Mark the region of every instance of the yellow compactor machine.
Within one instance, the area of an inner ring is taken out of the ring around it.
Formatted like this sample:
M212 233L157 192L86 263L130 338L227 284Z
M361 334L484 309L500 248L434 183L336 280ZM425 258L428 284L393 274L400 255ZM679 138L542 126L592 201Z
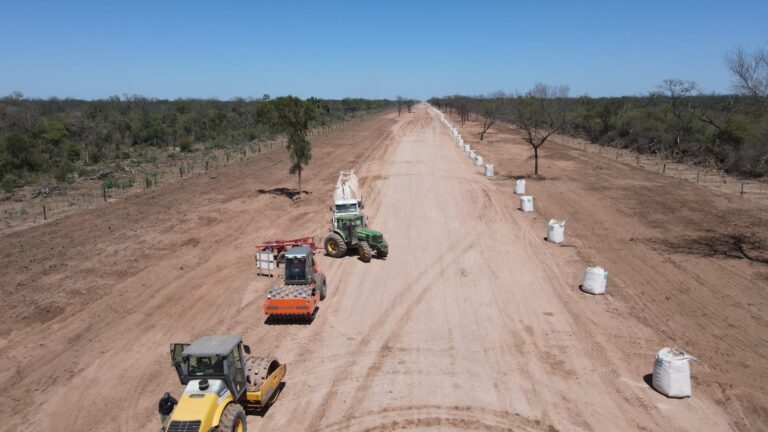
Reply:
M181 383L186 386L166 426L165 432L247 432L246 412L259 412L275 401L281 388L281 384L286 372L286 366L278 362L276 358L251 356L249 347L243 344L240 336L202 336L191 344L174 343L170 346L172 361Z

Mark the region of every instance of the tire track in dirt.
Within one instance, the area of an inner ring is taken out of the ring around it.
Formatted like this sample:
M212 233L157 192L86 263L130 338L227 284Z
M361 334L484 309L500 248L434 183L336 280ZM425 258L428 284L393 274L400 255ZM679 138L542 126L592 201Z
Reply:
M540 421L529 419L518 414L472 406L455 406L421 405L417 406L388 408L369 412L362 415L350 417L342 421L331 423L320 429L327 432L350 430L373 431L387 431L432 428L452 428L462 430L521 431L539 431L543 430L555 432L557 429Z
M349 359L346 363L331 380L330 388L335 388L341 383L350 379L349 372L374 342L375 338L379 337L388 324L395 327L386 333L384 340L375 351L379 360L373 365L368 367L362 384L356 387L354 401L362 393L369 390L370 381L391 349L389 343L397 337L402 330L402 325L406 324L415 307L421 303L432 287L428 282L436 275L444 271L458 257L454 255L444 255L440 259L436 267L427 272L421 273L408 283L404 284L394 299L381 310L362 339L349 354ZM331 390L324 396L322 406L311 418L310 424L315 425L321 424L326 412L325 408L338 394ZM394 320L392 311L401 309L406 308ZM350 415L357 407L351 404L345 415ZM463 250L468 250L472 244L467 243L463 245ZM421 287L415 295L412 287Z

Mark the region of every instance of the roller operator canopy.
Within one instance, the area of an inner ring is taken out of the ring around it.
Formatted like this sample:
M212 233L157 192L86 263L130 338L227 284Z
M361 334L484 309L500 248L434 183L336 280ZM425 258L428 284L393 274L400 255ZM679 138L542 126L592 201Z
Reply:
M187 357L197 357L226 356L241 343L242 339L240 336L224 335L218 336L204 336L197 339L183 351L182 356Z

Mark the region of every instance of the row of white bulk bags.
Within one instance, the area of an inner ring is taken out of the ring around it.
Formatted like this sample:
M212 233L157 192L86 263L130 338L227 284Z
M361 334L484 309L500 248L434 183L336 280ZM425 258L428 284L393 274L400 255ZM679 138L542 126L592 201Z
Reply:
M456 128L454 127L443 117L443 121L449 128L456 141L457 147L462 147L466 154L473 160L476 166L484 166L484 161L482 156L477 155L476 151L471 149L469 145L464 143L463 138ZM494 168L492 164L485 164L485 172L486 176L491 177L494 175Z
M548 225L547 237L547 241L557 244L563 243L564 239L564 230L565 220L561 220L551 219Z

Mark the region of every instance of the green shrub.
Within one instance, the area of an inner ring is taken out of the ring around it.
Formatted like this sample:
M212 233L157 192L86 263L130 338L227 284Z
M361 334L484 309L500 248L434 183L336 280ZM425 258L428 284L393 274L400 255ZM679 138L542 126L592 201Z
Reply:
M184 137L177 142L177 144L181 152L185 152L186 153L194 151L194 147L193 144L192 139L188 137Z
M0 183L0 187L6 192L11 192L15 189L23 185L22 181L18 177L11 173L5 175Z
M78 161L80 159L82 152L80 144L73 142L68 145L66 151L66 158L68 161L73 163Z
M62 183L72 183L74 179L71 173L74 171L74 167L71 162L67 159L63 159L54 171L54 178L58 181Z

